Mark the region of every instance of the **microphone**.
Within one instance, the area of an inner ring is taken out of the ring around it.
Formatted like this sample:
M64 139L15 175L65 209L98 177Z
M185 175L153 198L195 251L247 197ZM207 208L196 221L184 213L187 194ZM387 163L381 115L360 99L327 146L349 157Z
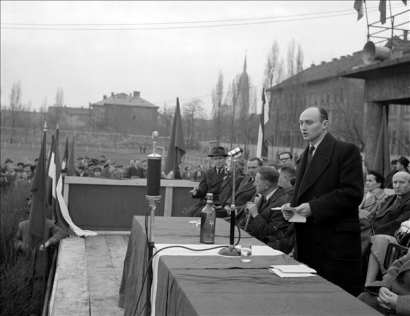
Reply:
M230 156L235 159L240 157L243 153L243 149L239 147L233 149L227 154Z

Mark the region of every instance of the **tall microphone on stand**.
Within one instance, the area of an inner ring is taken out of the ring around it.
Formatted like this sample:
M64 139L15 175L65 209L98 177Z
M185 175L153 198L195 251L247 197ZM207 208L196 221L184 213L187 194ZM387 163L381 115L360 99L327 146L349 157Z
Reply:
M149 207L150 215L149 220L148 243L148 258L152 258L154 250L154 229L155 211L158 204L161 198L160 192L161 170L161 166L162 156L156 153L157 142L159 135L157 131L152 132L153 146L153 153L147 156L148 160L147 187L147 191L146 198L149 203ZM151 289L153 277L153 273L152 266L150 266L148 275L147 289L146 306L148 316L151 312Z
M232 173L233 171L232 190L232 202L230 210L230 243L229 247L226 247L220 250L219 253L220 255L229 256L240 256L241 252L234 246L235 233L236 215L235 197L236 193L235 191L236 177L236 163L237 159L241 157L243 153L242 148L238 147L230 151L228 155L232 157L233 168Z

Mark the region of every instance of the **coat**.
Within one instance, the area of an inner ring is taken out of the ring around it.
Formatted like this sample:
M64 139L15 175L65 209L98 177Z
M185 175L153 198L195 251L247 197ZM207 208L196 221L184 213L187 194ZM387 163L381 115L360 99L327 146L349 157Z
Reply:
M363 211L367 214L371 214L375 213L380 209L381 205L385 200L388 196L383 189L378 189L375 193L370 195L368 199L367 200L365 196L362 202L359 206L359 210Z
M399 202L395 203L397 199L396 195L388 197L382 205L380 210L376 214L376 216L373 221L373 227L376 234L384 234L388 235L393 236L396 230L400 227L401 223L409 219L410 217L410 192L408 192L402 196Z
M229 172L229 175L225 176L223 182L222 182L219 194L219 200L220 204L222 207L226 204L228 200L232 200L232 190L233 174ZM244 178L243 174L239 173L237 173L235 177L235 193L238 189L240 184L243 180Z
M362 161L358 147L353 144L336 140L331 134L327 133L315 152L315 153L308 167L307 160L309 148L308 146L297 163L296 180L291 206L295 207L308 202L312 213L307 219L306 223L295 223L296 240L295 251L295 259L317 270L317 273L329 281L341 287L356 297L361 291L361 248L360 227L358 215L358 207L362 200L364 191L363 181Z
M238 188L235 194L235 206L240 207L244 205L249 201L251 201L254 196L256 192L256 188L254 186L254 181L252 181L249 177L245 177L247 178L243 179ZM231 197L227 199L226 204L232 205L232 199Z
M288 197L285 190L278 187L275 192L270 198L269 200L264 203L264 205L258 205L258 209L259 213L255 218L251 219L247 227L247 232L251 235L260 240L270 235L283 235L289 226L289 222L285 221L282 212L279 210L272 211L271 208L280 207L288 202Z
M384 276L382 281L376 281L369 285L366 290L369 292L362 293L359 297L359 299L386 315L389 315L384 308L380 307L377 301L378 292L381 287L386 287L391 291L398 295L395 315L400 316L406 316L410 315L410 251L408 254L397 260L392 264Z

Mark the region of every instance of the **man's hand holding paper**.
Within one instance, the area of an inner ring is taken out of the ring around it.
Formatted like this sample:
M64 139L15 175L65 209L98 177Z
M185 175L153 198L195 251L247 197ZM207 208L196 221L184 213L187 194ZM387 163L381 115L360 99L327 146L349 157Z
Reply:
M306 222L306 217L307 217L312 215L309 204L308 203L304 203L297 207L290 207L290 203L283 205L281 209L283 214L284 218L290 222L297 222L302 223Z

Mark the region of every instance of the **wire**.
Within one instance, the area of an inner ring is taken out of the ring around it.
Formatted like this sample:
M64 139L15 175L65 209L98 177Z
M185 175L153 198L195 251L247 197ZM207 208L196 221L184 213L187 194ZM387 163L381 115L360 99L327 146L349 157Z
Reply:
M341 11L335 11L323 12L308 14L295 15L279 17L272 17L256 18L244 19L226 20L182 22L145 23L139 24L39 24L9 23L2 23L2 25L15 25L13 26L2 26L3 29L26 30L44 30L57 31L61 30L66 31L121 31L133 30L135 31L152 30L161 30L184 29L209 28L219 27L236 26L279 23L282 22L289 22L318 19L351 15L355 14L354 10L345 10ZM150 25L185 24L212 23L231 22L251 20L270 19L276 19L278 18L287 19L285 20L242 23L203 25L198 26L194 25L188 26L154 27L148 27L140 28L142 27L116 28L59 28L37 27L33 28L27 27L15 27L18 26L23 26L27 25L38 26L75 26L79 26L90 25L97 26L101 25L116 26ZM290 17L294 17L310 15L318 15L320 14L324 14L324 16L309 17L288 19ZM373 7L371 11L375 11L377 9ZM349 11L345 13L341 13L341 12ZM338 12L341 14L333 14Z

